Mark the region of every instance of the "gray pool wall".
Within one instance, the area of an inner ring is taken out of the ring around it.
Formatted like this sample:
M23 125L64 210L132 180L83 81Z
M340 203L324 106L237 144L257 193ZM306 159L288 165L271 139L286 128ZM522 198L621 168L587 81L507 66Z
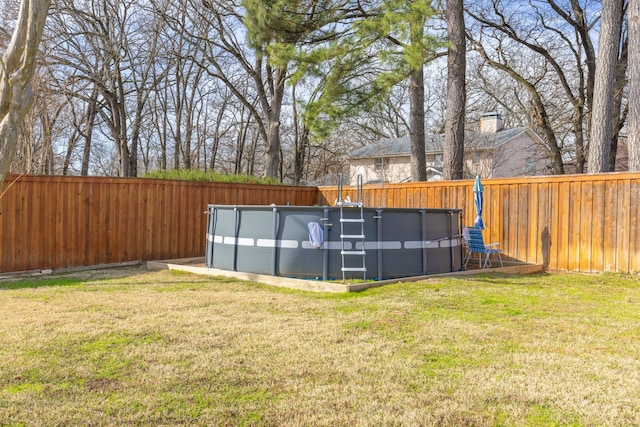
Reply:
M343 247L340 237L340 211L339 207L319 206L302 207L296 206L208 205L208 213L205 260L207 267L219 269L277 276L330 280L342 278L342 262L341 251ZM378 280L460 271L462 267L462 242L460 236L460 223L461 211L456 209L429 209L363 208L364 221L366 278ZM324 233L324 241L320 248L315 248L310 241L308 227L312 221L320 224ZM344 218L360 218L360 207L345 207L343 211ZM346 257L345 267L362 265L362 256ZM345 250L361 250L361 241L347 240L345 244ZM345 277L353 279L363 279L362 272L348 271Z

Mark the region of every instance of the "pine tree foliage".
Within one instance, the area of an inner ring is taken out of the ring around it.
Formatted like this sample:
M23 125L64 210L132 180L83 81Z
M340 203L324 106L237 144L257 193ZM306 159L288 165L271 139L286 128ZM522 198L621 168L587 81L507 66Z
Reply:
M247 11L244 23L247 29L248 43L267 58L272 67L286 68L290 71L289 83L312 82L314 88L301 104L304 123L316 138L324 137L343 119L371 109L383 99L395 85L406 79L413 71L422 67L433 55L434 49L442 45L437 38L424 31L425 22L434 14L430 1L422 0L415 1L389 0L363 3L347 1L244 0L243 4Z

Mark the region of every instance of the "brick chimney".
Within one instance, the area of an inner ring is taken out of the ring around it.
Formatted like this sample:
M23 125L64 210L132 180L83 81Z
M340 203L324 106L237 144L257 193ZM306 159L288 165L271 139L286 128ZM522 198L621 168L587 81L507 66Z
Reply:
M501 114L497 112L488 112L481 115L480 122L480 133L495 133L501 131L503 128L503 120Z

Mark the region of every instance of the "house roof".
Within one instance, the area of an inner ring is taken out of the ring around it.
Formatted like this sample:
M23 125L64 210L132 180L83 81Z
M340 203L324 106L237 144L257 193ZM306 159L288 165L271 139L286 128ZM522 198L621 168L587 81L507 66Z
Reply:
M470 151L495 148L519 136L524 133L528 133L533 137L537 137L530 128L524 127L504 129L495 133L465 132L465 149ZM402 137L400 138L385 138L363 147L351 153L351 158L357 159L383 157L404 156L410 155L410 141L409 137ZM444 135L439 134L437 135L426 135L425 140L425 152L428 154L436 154L443 153L444 139Z

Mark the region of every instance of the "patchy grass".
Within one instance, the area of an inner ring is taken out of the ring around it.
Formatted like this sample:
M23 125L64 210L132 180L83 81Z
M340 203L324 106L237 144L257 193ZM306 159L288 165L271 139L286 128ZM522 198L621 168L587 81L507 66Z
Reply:
M637 277L609 274L592 276L543 274L520 277L488 274L469 278L429 280L417 283L400 283L353 294L323 294L303 292L200 276L130 269L116 274L71 275L0 283L0 425L10 425L376 425L583 426L640 425L640 281Z

